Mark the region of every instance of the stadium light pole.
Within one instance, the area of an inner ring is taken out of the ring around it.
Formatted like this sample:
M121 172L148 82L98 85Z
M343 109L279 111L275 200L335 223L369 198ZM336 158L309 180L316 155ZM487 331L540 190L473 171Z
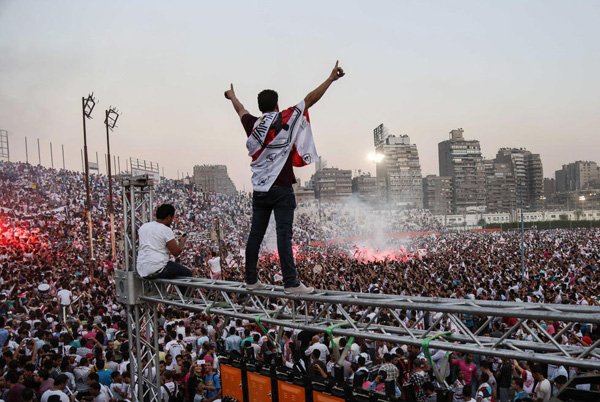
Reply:
M109 205L110 227L112 259L113 265L116 260L116 245L114 225L113 200L112 189L111 159L110 148L110 131L114 129L120 113L112 106L107 110L105 112L105 119L107 146L107 163L109 194Z
M84 140L84 163L86 194L86 206L87 212L88 234L89 250L90 266L90 280L93 280L93 262L94 256L92 234L91 203L89 179L89 168L87 144L86 123L86 119L92 119L91 114L96 104L96 100L94 100L93 92L86 98L82 97L83 134Z

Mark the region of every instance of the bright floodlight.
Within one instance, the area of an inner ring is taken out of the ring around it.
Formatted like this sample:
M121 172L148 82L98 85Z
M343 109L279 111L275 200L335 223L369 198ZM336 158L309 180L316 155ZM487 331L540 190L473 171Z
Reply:
M585 196L579 196L579 201L585 201L586 200Z
M375 163L377 163L381 162L384 158L384 154L372 153L370 154L369 155L369 160Z

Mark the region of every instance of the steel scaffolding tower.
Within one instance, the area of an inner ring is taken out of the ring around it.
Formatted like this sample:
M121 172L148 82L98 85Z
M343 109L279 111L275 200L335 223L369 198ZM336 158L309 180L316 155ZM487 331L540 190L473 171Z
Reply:
M137 230L141 224L150 221L153 209L152 195L153 181L146 175L123 180L124 236L124 270L115 272L115 281L118 300L127 305L132 371L133 400L137 402L160 401L160 379L158 375L158 353L157 306L161 304L232 318L238 318L278 328L293 328L344 336L420 346L424 349L454 351L590 369L600 370L600 340L588 346L562 344L562 335L569 335L576 324L600 324L600 307L576 305L564 305L433 298L333 291L324 291L309 295L286 295L281 287L275 286L268 290L248 291L242 283L195 278L143 281L136 275ZM491 338L481 333L493 322L508 318L516 319L516 323L500 338ZM476 331L468 328L463 321L466 315L482 317L483 323ZM560 321L564 326L557 334L549 335L542 322ZM376 318L385 309L398 325L377 322ZM406 321L401 315L409 311L413 321Z
M152 219L153 207L153 182L148 175L126 178L122 181L123 211L124 270L115 270L115 285L118 301L126 305L127 309L128 341L129 341L132 385L132 397L134 401L139 402L160 401L160 387L158 343L157 303L143 301L140 296L145 293L143 282L136 272L137 242L137 231L142 224L148 222Z

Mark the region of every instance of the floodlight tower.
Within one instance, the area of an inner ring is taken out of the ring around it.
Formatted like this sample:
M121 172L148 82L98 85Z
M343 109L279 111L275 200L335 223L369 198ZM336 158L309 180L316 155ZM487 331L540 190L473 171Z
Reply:
M116 260L116 246L114 223L113 203L112 186L111 163L110 144L110 140L109 132L113 130L120 115L120 112L116 108L111 106L108 110L105 111L105 120L107 144L107 169L109 192L109 209L110 221L112 258L113 264Z
M89 168L87 144L86 123L86 119L92 119L91 114L96 104L96 100L94 100L93 92L86 98L82 97L83 132L84 142L84 160L85 164L84 168L85 172L86 198L87 219L88 227L89 256L90 260L90 280L93 280L93 264L92 262L94 257L92 237L91 201L89 179Z

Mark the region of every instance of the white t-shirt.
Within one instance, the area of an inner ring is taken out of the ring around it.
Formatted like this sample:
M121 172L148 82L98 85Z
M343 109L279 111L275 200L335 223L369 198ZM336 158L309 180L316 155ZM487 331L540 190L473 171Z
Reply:
M57 395L61 398L61 402L70 402L69 398L63 391L50 389L44 392L41 397L40 402L47 402L49 397L53 395Z
M60 301L61 306L62 305L69 305L71 304L72 292L66 289L62 289L56 293Z
M210 265L210 269L212 273L217 274L217 273L221 273L220 259L221 258L217 256L208 260L208 264Z
M550 383L551 382L546 379L545 379L541 382L539 382L535 388L535 394L536 398L541 399L544 401L542 402L547 402L550 400L552 388Z
M173 231L166 225L154 221L143 224L138 231L139 238L139 242L137 262L137 270L140 276L145 277L153 274L163 269L169 260L170 253L166 244L175 238Z
M173 358L173 362L175 362L177 356L181 354L185 349L183 345L181 345L177 340L173 340L168 343L167 343L165 347L165 351L170 354Z

